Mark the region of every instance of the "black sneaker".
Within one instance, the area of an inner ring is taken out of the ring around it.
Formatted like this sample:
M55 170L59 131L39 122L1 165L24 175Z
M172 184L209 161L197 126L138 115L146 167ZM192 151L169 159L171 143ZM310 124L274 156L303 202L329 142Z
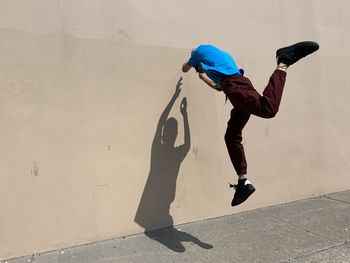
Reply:
M311 41L303 41L290 46L284 47L277 50L276 53L277 63L283 63L289 66L295 63L302 58L318 50L319 48L319 44L315 42Z
M247 200L250 195L254 193L256 189L254 187L249 180L245 179L241 179L243 180L238 180L238 184L236 185L229 184L231 185L229 186L235 188L236 192L235 191L234 197L231 203L231 206L236 206L242 203Z

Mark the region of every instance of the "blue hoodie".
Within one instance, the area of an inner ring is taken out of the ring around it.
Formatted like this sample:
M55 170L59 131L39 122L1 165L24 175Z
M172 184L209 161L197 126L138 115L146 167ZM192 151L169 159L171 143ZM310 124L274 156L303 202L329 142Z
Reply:
M213 80L217 84L221 84L221 81L224 76L228 75L241 74L234 60L230 54L212 45L204 45L202 44L192 51L191 56L187 64L194 67L198 64L202 68L209 78Z

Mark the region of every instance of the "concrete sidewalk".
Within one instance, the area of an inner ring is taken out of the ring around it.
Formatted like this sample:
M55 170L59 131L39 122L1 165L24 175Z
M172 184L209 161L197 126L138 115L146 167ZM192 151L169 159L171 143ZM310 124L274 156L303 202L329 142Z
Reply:
M157 231L146 235L142 234L129 237L96 243L84 246L15 259L7 260L8 263L31 262L49 263L58 262L82 262L86 263L113 262L219 262L265 262L319 262L350 262L350 190L321 197L298 201L287 204L265 208L209 220L178 226L174 228Z

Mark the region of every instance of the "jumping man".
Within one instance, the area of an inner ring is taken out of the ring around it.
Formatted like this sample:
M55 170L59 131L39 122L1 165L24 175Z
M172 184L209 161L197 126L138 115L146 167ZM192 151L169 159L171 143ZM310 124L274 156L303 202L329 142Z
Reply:
M238 205L245 201L250 195L254 193L255 189L251 182L246 178L247 170L247 164L242 143L242 131L249 119L251 114L264 118L273 118L278 111L286 79L287 69L293 64L302 58L314 52L320 48L317 42L307 41L296 43L296 44L278 49L276 53L277 67L271 76L262 96L257 92L248 78L243 76L243 70L238 69L235 61L230 54L212 45L201 45L192 50L191 57L182 67L182 72L188 72L193 66L200 78L210 87L218 91L223 91L233 106L225 135L225 141L231 161L238 176L238 181L237 185L229 185L236 189L231 205L234 206Z

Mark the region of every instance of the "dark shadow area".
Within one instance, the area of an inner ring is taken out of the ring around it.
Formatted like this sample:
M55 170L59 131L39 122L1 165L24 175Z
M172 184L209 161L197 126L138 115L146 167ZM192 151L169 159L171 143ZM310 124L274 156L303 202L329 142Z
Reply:
M178 82L173 96L160 116L153 141L151 151L151 161L149 174L139 205L134 221L145 229L145 233L148 237L161 243L171 249L177 252L182 252L186 250L181 243L183 241L192 242L204 248L212 248L212 246L201 242L195 237L191 235L173 228L173 219L169 212L171 203L174 201L176 192L176 183L182 161L184 160L190 148L190 132L187 111L187 101L184 97L180 107L180 111L183 117L184 133L184 144L175 147L175 143L178 133L178 122L174 117L168 118L170 112L181 91L182 76ZM152 230L168 227L171 228L155 231Z
M199 246L204 249L209 249L213 248L213 246L209 244L205 243L201 241L197 238L185 232L178 230L174 227L170 227L170 228L163 229L156 231L154 231L146 232L145 235L152 239L161 243L170 249L176 252L183 252L185 251L185 247L183 246L182 242L191 242Z

